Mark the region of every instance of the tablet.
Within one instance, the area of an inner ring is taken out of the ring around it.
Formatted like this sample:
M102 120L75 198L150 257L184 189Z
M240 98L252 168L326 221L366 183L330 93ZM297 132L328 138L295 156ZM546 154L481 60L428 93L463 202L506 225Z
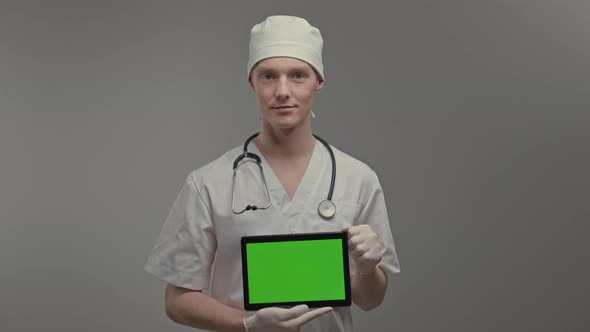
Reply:
M351 306L350 277L348 255L348 232L331 232L329 233L313 233L249 236L241 237L242 272L243 280L244 306L245 310L257 310L265 307L278 306L292 306L306 303L309 307L338 306Z

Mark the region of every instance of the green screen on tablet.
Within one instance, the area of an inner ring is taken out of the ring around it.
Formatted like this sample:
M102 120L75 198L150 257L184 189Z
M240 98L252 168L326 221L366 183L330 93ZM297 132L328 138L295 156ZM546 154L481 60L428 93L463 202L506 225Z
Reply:
M347 233L342 232L322 233L252 236L242 238L242 258L245 310L253 310L271 306L287 306L301 304L307 304L311 307L328 306L341 306L350 305L350 281L348 263Z

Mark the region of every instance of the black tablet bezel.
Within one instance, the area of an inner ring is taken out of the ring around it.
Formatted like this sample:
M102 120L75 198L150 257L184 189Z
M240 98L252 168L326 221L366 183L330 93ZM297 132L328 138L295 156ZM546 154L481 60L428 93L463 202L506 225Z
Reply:
M335 307L351 305L350 273L349 268L348 243L348 232L324 232L322 233L279 234L275 235L243 236L241 239L242 275L243 284L244 306L245 310L258 310L267 307L289 307L302 304L306 304L310 307L319 307L330 306ZM342 252L344 273L345 293L345 299L341 300L302 301L290 302L257 303L253 304L249 303L248 277L247 272L246 243L272 242L289 241L314 240L321 240L324 239L342 239Z

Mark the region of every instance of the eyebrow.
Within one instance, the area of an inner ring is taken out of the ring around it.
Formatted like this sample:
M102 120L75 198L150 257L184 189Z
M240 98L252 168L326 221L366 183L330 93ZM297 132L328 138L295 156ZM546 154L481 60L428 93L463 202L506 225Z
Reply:
M289 71L298 71L309 72L311 69L304 66L296 66L298 67L290 68ZM259 66L256 68L260 71L277 71L272 68L270 68L263 66Z

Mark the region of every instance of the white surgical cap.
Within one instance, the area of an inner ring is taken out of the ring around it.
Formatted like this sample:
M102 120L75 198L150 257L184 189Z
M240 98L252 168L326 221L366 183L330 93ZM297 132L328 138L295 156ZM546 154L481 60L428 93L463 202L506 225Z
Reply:
M293 16L279 15L275 16L270 16L262 22L257 24L251 29L250 35L248 69L248 79L254 65L261 60L272 57L281 56L292 57L305 61L315 69L324 81L324 77L322 59L322 54L323 40L319 30L308 23L305 19Z

